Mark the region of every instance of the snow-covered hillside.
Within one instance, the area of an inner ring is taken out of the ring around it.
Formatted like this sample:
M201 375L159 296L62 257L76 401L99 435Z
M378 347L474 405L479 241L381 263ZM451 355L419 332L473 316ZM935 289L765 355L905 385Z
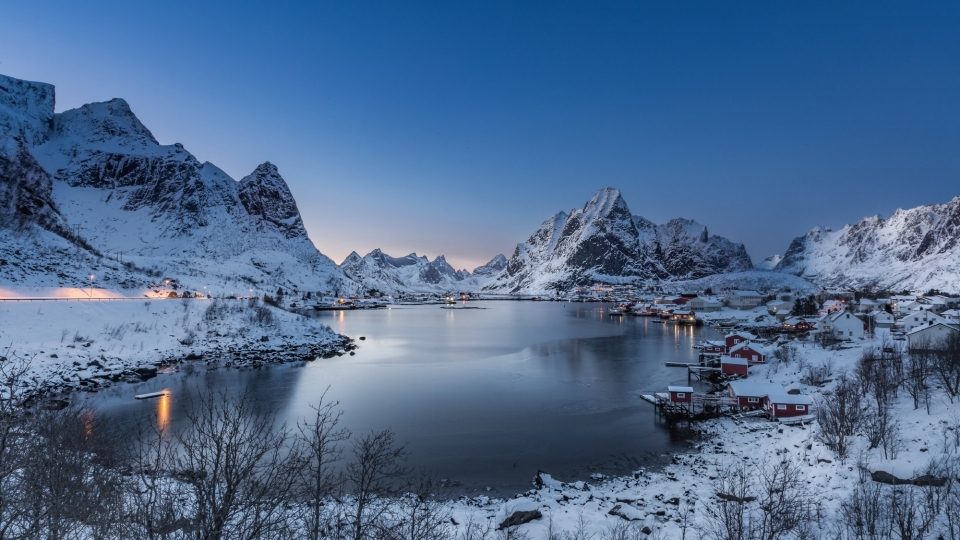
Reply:
M597 282L620 283L649 279L694 279L720 273L750 270L753 265L744 247L721 237L709 235L706 227L694 221L680 218L658 225L642 217L632 215L619 190L606 188L599 191L580 209L558 213L544 221L538 229L525 243L519 244L504 271L484 288L491 291L539 293Z
M314 247L303 226L295 200L275 166L266 162L238 183L211 163L201 163L179 144L161 146L123 99L116 99L54 114L54 88L49 85L0 76L0 155L5 224L17 232L17 242L33 242L42 253L65 249L64 240L98 260L112 259L150 270L149 274L173 278L193 289L225 292L255 289L274 291L277 287L334 293L357 288L343 278L337 266ZM29 258L49 270L35 276L38 280L72 284L76 276L60 277L56 255L45 260L37 253ZM22 284L31 276L20 267L16 272L0 264L0 275ZM79 273L97 275L97 267Z
M953 291L960 289L960 198L956 197L947 203L926 205L906 210L898 209L889 218L869 217L836 231L821 227L814 228L805 235L794 239L775 270L798 275L821 285L863 288L876 287L891 289L924 289L935 288Z
M340 265L345 277L361 285L364 291L375 290L394 295L404 292L433 293L440 292L472 292L477 290L505 267L507 259L502 255L498 255L485 265L476 268L472 274L466 270L455 270L442 255L431 261L426 256L419 256L415 253L399 258L392 257L377 249L361 258L356 252L352 252Z

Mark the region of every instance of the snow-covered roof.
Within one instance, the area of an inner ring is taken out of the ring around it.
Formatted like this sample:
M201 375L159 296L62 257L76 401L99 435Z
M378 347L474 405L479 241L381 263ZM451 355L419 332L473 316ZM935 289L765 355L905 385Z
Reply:
M668 386L668 392L693 393L693 388L686 386Z
M734 352L746 348L748 348L754 351L759 352L765 355L771 354L773 348L766 346L751 342L744 342L734 346L730 348L730 352Z
M697 300L701 301L705 303L721 304L722 303L717 297L713 296L699 296L695 298L690 300L690 302Z
M780 392L785 394L786 392L780 384L763 382L741 381L734 381L729 383L729 386L735 395L739 397L761 397L769 395L772 392Z
M757 339L757 336L749 332L741 331L733 332L726 335L725 337L732 337L737 336L748 339Z
M809 396L802 394L788 394L785 389L781 389L781 391L772 392L767 396L773 404L784 404L807 405L811 404L811 400Z
M748 360L741 358L735 358L727 356L723 356L721 359L721 364L742 365L748 365Z
M942 322L938 322L928 325L924 325L917 328L911 331L906 334L908 336L916 334L922 331L928 330L932 328L939 327L943 327L951 330L960 331L957 326L953 325L946 324Z
M750 290L735 290L731 293L740 296L762 296L759 292Z

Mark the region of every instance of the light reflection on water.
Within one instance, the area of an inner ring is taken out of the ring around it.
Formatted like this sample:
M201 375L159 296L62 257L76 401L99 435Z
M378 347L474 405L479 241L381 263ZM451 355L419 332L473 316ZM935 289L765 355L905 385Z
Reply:
M492 486L495 493L510 495L527 488L529 480L540 468L562 479L584 478L591 472L622 474L663 462L662 453L684 447L685 440L654 422L652 407L637 397L640 392L662 391L667 384L686 383L686 371L662 366L665 361L694 361L694 341L717 337L710 329L652 323L643 317L608 317L603 304L498 301L466 304L486 309L442 309L437 306L398 307L380 310L315 313L316 319L357 340L358 354L307 363L256 369L208 369L204 364L184 363L179 372L134 385L118 385L94 396L94 401L113 421L132 423L143 414L155 414L163 431L182 427L184 407L196 389L209 387L235 394L245 391L262 406L278 409L280 419L290 423L309 413L309 408L329 385L329 396L341 402L344 424L356 433L387 428L396 430L398 440L409 442L411 467L426 467L442 477L462 482L466 491ZM132 395L165 389L168 395L149 402L135 402Z

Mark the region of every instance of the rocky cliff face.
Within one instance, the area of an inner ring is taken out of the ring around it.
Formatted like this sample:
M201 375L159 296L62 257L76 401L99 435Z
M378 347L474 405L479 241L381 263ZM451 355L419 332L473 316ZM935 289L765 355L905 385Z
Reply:
M300 214L293 196L285 182L279 174L276 166L268 162L257 167L254 172L241 180L239 188L239 197L241 202L249 215L254 216L260 220L273 224L287 238L307 237L306 231L303 226Z
M201 163L180 144L161 145L121 98L89 105L54 115L54 87L0 76L0 216L5 222L26 218L96 253L123 256L139 265L213 287L231 290L287 288L334 292L353 288L334 263L317 251L305 232L294 198L275 166L266 162L239 183L211 163Z
M899 209L887 219L879 216L868 217L837 231L822 227L814 228L805 235L793 240L775 270L797 275L822 285L862 288L909 289L938 288L955 291L960 289L960 196L946 203L926 205L906 210Z
M538 293L568 289L597 282L620 283L651 279L694 279L714 274L747 270L753 266L742 244L735 244L724 238L710 235L705 227L691 220L675 219L663 225L657 225L639 216L632 215L619 190L606 188L597 192L582 208L556 214L544 221L538 229L525 243L519 244L505 269L484 288L489 291Z

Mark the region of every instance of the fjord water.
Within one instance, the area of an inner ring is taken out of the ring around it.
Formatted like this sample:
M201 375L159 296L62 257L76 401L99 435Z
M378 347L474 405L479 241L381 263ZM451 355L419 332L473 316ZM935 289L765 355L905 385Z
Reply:
M185 362L177 372L134 385L119 385L98 394L91 402L122 426L146 415L157 414L168 429L182 428L188 396L207 386L231 393L248 392L261 406L277 410L280 420L292 423L311 412L309 408L329 386L327 397L341 401L343 424L355 433L391 428L410 451L409 466L428 470L459 485L458 492L512 495L527 488L539 468L563 480L587 479L590 473L626 474L640 467L660 465L666 453L686 447L687 441L654 420L653 407L638 397L640 393L663 391L668 384L686 383L686 370L664 367L664 361L695 361L695 341L717 337L713 330L654 323L646 317L609 317L604 303L488 301L459 304L452 309L435 306L398 306L390 309L325 312L311 314L334 330L359 340L357 353L298 365L271 366L259 369L210 368ZM158 400L134 401L133 395L167 388L171 396Z

